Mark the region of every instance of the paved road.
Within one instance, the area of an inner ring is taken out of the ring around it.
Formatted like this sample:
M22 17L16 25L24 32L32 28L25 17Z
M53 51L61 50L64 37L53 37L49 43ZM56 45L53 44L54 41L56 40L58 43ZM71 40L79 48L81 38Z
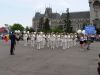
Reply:
M81 49L77 46L69 49L63 50L59 48L60 49L51 50L46 48L41 50L36 50L31 48L30 46L26 47L23 46L22 42L18 45L16 46L15 55L13 56L9 55L9 44L1 44L0 42L0 75L98 75L97 70L98 55L100 52L100 43L98 42L94 42L96 43L92 44L91 50L88 51Z

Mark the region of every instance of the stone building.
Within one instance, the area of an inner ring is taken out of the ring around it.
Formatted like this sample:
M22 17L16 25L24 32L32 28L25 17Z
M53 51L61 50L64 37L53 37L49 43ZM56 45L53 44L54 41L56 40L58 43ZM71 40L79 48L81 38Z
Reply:
M72 26L74 31L78 31L76 30L81 29L84 23L87 24L92 23L90 24L95 24L97 28L100 28L100 0L89 0L90 11L76 12L70 12L70 14L71 26ZM64 24L64 20L66 15L66 13L64 13L60 14L56 12L57 13L52 12L52 8L47 8L46 7L45 12L46 13L42 14L39 12L36 13L32 21L33 26L34 30L35 30L39 29L40 25L39 27L39 21L42 17L43 19L48 18L50 20L50 24L49 22L51 28L53 29L54 28L58 26L62 26L63 28Z
M95 24L97 28L100 28L100 0L89 0L90 12L90 22L91 24Z
M82 12L70 12L70 16L71 24L73 28L74 31L78 31L77 30L82 28L83 26L83 24L89 24L90 22L90 12L88 11L84 11ZM62 13L61 17L62 21L65 17L65 13Z
M50 24L49 22L51 29L52 27L52 29L56 27L61 26L63 27L64 25L64 21L66 14L67 13L64 13L60 14L56 12L57 13L52 12L52 8L46 8L45 12L46 13L42 14L39 12L36 13L35 16L32 21L34 30L37 31L35 30L39 29L39 21L42 17L43 19L47 18L50 20ZM71 26L72 26L74 31L78 31L76 30L81 29L84 23L90 23L90 12L89 11L85 11L83 12L70 12L70 14Z

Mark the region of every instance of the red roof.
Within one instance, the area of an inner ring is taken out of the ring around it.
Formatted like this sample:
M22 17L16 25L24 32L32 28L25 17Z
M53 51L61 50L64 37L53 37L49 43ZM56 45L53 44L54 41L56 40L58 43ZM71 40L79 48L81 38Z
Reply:
M7 31L5 27L1 27L0 29L0 33L4 32L8 32Z

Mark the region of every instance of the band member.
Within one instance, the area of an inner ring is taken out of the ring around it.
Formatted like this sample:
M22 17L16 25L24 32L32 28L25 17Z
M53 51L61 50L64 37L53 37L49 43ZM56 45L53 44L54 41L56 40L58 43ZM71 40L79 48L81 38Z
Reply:
M34 49L35 45L35 37L36 37L34 33L32 33L30 39L31 37L31 45Z
M24 46L27 46L28 42L28 40L27 42L28 37L27 33L25 33L23 38L24 40Z

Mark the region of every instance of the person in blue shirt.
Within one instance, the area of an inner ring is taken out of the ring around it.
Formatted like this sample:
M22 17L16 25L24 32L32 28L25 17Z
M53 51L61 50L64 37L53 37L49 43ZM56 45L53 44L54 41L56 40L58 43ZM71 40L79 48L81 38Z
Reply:
M10 53L12 55L14 55L14 53L16 42L16 37L14 32L13 31L10 35L11 44Z

